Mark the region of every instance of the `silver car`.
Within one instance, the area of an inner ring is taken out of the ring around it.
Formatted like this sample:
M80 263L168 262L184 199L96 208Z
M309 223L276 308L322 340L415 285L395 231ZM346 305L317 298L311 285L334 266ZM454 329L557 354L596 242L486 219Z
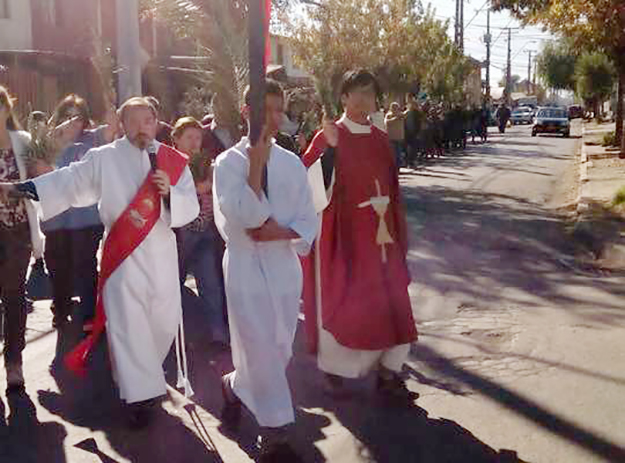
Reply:
M532 136L535 136L539 133L549 133L562 134L563 136L568 138L570 135L570 123L567 110L560 108L541 108L537 112L532 130Z
M514 110L511 115L510 121L513 125L522 124L531 124L533 117L532 109L528 107L523 107Z

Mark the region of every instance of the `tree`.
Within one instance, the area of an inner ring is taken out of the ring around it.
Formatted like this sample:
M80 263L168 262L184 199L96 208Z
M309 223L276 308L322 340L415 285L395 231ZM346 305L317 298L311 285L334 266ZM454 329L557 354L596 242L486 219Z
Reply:
M323 99L338 99L329 89L337 89L342 76L348 69L367 68L376 74L385 90L391 93L406 93L418 84L432 95L448 101L456 100L461 96L462 84L470 68L466 59L453 44L447 34L448 23L436 19L434 10L428 9L423 11L418 0L326 0L318 6L308 8L306 18L292 18L288 28L298 64L313 75Z
M625 155L625 137L623 137L623 98L625 91L625 2L620 0L493 0L493 6L494 10L508 9L517 17L530 24L542 24L552 31L570 39L576 46L585 47L591 47L595 50L604 52L611 58L618 72L617 127L617 139L621 144L621 155Z
M230 131L234 140L240 135L238 128L240 121L239 108L249 75L247 27L243 26L247 23L247 0L141 0L140 6L144 14L149 14L166 25L179 39L186 40L202 59L197 76L202 83L211 93L220 96L215 101L213 112ZM284 9L291 0L279 0L279 6Z
M576 91L579 97L583 99L586 104L593 107L595 117L599 118L600 114L600 105L611 96L614 85L615 69L609 58L604 54L597 52L592 53L584 53L578 60L575 71Z
M576 58L568 44L560 41L561 42L549 42L538 57L537 66L538 73L542 77L549 88L556 90L575 90L575 81L574 77Z

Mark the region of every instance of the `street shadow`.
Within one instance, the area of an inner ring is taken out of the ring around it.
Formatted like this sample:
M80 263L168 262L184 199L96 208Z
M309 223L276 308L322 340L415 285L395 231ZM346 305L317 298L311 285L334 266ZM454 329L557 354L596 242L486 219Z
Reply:
M184 463L192 461L218 462L222 461L214 448L207 447L204 442L189 429L185 425L181 419L168 413L161 405L156 407L153 419L148 427L138 430L133 430L127 427L125 410L123 410L111 373L105 336L98 344L89 361L87 377L83 379L74 377L62 365L63 356L77 343L80 337L80 329L70 326L59 331L55 358L50 368L50 372L61 393L45 390L38 391L39 403L51 413L72 424L104 433L111 448L125 459L135 462L163 461ZM101 451L95 441L86 440L78 444L77 448L93 454L106 463L116 460Z
M0 399L0 461L15 463L27 463L38 462L63 463L67 461L64 448L64 443L67 433L64 426L56 422L39 422L34 404L27 393L23 389L7 392L7 399L9 415L5 421L5 405Z
M486 378L459 366L452 360L440 354L435 350L423 344L416 344L411 351L411 357L438 374L447 379L469 388L485 396L552 433L608 461L616 462L625 461L625 449L562 417L557 416L540 405Z
M555 211L542 208L526 200L508 195L430 185L405 188L404 193L410 236L415 237L408 260L414 286L421 289L426 288L440 294L453 294L458 300L477 301L483 306L560 307L581 320L607 326L625 323L625 310L613 297L625 294L625 288L619 278L600 278L575 265L574 258L580 248L567 221ZM571 286L604 292L612 297L602 300L585 291L566 291ZM503 289L517 290L512 292Z
M411 407L398 407L382 401L375 397L372 377L350 382L349 386L354 396L347 400L330 397L324 390L321 373L317 368L313 357L305 351L303 327L299 328L296 340L296 355L290 373L296 402L301 410L322 410L324 415L334 416L343 428L323 426L318 414L312 415L304 414L298 415L297 439L307 439L310 434L319 446L327 439L333 440L325 446L328 450L327 461L358 463L370 462L391 463L522 463L514 451L493 449L481 441L468 430L451 420L430 418L427 411L415 404ZM305 454L305 462L315 463L325 461Z
M598 379L621 386L625 386L625 378L590 370L561 362L557 362L535 356L518 354L511 352L506 352L505 355L509 357L541 364L545 366L554 368L590 378ZM429 332L421 328L419 332L419 339L430 338L440 339L457 344L461 344L472 347L483 353L493 356L501 353L490 348L483 343L460 339L450 336ZM426 385L450 392L456 395L463 395L462 389L458 387L458 383L441 381L437 379L431 379L407 366L410 371L410 376L421 384Z

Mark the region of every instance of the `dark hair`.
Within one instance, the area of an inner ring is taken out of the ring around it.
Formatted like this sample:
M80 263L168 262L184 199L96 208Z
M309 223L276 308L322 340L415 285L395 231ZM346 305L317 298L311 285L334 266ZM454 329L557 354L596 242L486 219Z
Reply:
M373 85L376 93L376 98L381 92L379 83L373 74L366 70L363 69L359 70L349 71L344 74L343 81L341 88L341 96L346 95L353 91L356 88L361 87L365 87L369 85Z
M280 83L272 79L266 79L265 84L265 95L272 95L280 97L284 100L284 91ZM249 86L247 86L244 93L244 101L245 105L249 106L251 102L251 90Z
M50 124L53 126L57 126L69 119L68 115L71 109L78 109L79 117L83 124L83 128L85 129L91 124L91 118L88 105L85 99L75 94L70 94L65 97L57 106L50 120Z
M0 86L0 106L4 106L8 108L9 114L6 124L6 129L13 131L18 130L21 128L14 111L13 100L10 95L8 91L4 86Z
M197 129L201 131L203 130L202 124L198 120L193 117L182 117L176 121L171 134L172 138L176 139L183 135L186 130L192 128Z
M161 110L161 106L160 102L156 97L152 96L146 96L145 98L154 108L157 112L160 112Z

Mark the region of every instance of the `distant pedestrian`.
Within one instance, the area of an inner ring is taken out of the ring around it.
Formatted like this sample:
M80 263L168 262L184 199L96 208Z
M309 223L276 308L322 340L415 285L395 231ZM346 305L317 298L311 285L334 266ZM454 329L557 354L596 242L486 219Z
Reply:
M504 134L509 120L511 116L511 112L508 106L504 102L499 108L496 113L496 117L498 121L499 132Z
M385 115L385 122L389 139L393 147L396 160L396 164L398 168L404 165L405 151L405 122L408 112L409 111L402 111L398 102L391 103L389 112Z

